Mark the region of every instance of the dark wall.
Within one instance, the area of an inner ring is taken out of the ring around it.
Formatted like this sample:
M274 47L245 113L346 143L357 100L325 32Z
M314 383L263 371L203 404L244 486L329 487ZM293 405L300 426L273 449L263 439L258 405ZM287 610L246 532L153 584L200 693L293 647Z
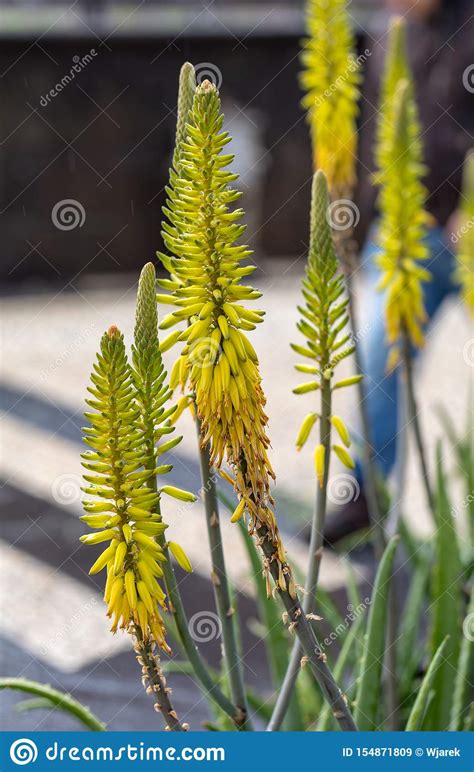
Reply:
M230 39L180 41L178 46L170 41L148 42L114 41L112 49L98 42L95 56L71 82L45 104L45 96L70 70L75 60L88 54L93 43L43 41L31 47L26 43L3 43L0 55L0 197L1 257L0 280L20 282L38 277L48 280L73 278L79 271L95 272L136 270L160 248L160 215L174 135L176 90L179 68L185 60L214 63L223 75L221 94L228 105L236 105L256 126L265 150L261 155L262 189L243 200L254 207L254 248L269 255L301 253L306 236L310 169L309 139L299 103L300 95L297 83L298 47L297 39L249 39L240 44ZM68 198L79 202L86 214L82 227L60 231L52 222L53 206Z

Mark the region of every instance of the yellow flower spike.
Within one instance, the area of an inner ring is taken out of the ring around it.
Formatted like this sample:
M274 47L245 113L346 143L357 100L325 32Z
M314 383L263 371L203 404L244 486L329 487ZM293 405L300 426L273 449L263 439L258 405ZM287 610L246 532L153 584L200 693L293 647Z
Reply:
M296 444L297 450L300 451L308 439L310 435L312 429L318 417L318 413L309 413L305 418L302 423L297 437Z
M186 366L183 377L175 377L176 365L172 369L171 388L180 382L183 388L190 387L195 394L197 413L200 420L203 444L209 445L211 464L218 469L225 458L235 474L233 484L240 499L256 503L250 513L249 529L253 533L262 522L268 529L278 562L285 559L271 506L270 481L274 476L267 455L269 441L265 429L268 420L264 411L265 399L261 386L257 355L246 334L262 321L264 311L251 311L245 304L261 296L251 287L240 283L242 278L251 274L255 267L240 265L252 252L238 243L245 229L239 222L244 212L233 205L241 194L230 186L238 178L227 169L232 157L221 152L229 138L222 128L219 94L214 85L205 80L196 90L192 108L188 114L186 139L181 148L180 162L167 190L169 200L165 211L168 221L163 227L163 239L173 257L161 256L165 267L179 286L169 288L183 311L187 311L187 326L180 337L187 345L180 355ZM193 356L194 351L201 351L201 346L208 349L207 356ZM208 313L212 302L214 311L202 321L200 317Z
M343 443L346 447L350 447L351 441L349 432L343 420L338 415L333 415L330 419L331 423L334 427L338 433Z
M90 527L99 526L99 518L106 518L106 530L82 536L81 541L87 544L109 540L110 544L98 558L90 570L91 575L107 568L107 577L104 593L108 616L112 617L112 632L120 628L134 632L138 617L137 564L148 559L153 582L152 587L158 602L164 606L165 597L156 580L164 574L157 562L165 560L163 551L153 538L162 534L167 527L157 512L159 493L148 486L149 478L160 470L145 468L144 444L139 422L139 403L150 392L146 386L139 388L139 371L130 367L126 356L123 337L115 326L102 337L100 349L91 377L89 407L96 411L86 413L90 426L85 428L85 440L90 449L82 455L84 466L91 474L85 475L88 495L101 497L101 502L85 500L84 509L95 514L85 516L85 521ZM158 416L171 415L172 410L157 410L170 396L169 388L163 389L164 371L160 360L156 366L157 347L155 340L152 357L149 361L139 360L147 336L136 335L136 346L132 351L137 366L142 363L161 402L153 407ZM149 641L153 634L147 618L141 612L142 636ZM148 276L151 301L150 306L156 311L154 274ZM151 440L154 447L160 436L159 416ZM167 652L170 648L164 642L164 628L160 629L159 643ZM170 426L166 423L162 433L169 434ZM155 611L151 604L150 615Z
M325 450L324 445L318 444L315 449L314 454L314 459L316 475L321 488L323 485L324 479L325 457Z
M333 449L340 461L348 468L352 470L355 468L354 462L349 454L345 448L341 446L337 445L332 445Z
M421 131L411 74L408 62L405 37L405 23L399 18L390 27L388 50L382 86L382 99L378 124L376 157L378 169L375 180L380 186L379 202L380 218L378 241L381 251L376 260L382 274L381 286L385 292L387 342L397 351L400 338L405 335L413 346L420 347L424 341L422 326L427 319L423 304L423 282L430 278L429 272L418 264L430 255L423 239L431 219L425 209L427 193L422 183L423 174Z
M174 557L182 569L190 573L193 571L192 566L190 560L181 546L175 542L169 540L168 547Z
M231 517L231 523L235 523L239 521L243 515L245 510L246 503L244 499L241 499L235 510Z
M312 137L315 169L321 169L326 174L331 191L337 195L345 194L354 186L355 179L357 130L356 121L358 112L359 84L360 80L359 63L355 55L355 44L345 0L308 0L306 18L307 37L301 57L303 69L299 78L306 95L301 102L306 109Z

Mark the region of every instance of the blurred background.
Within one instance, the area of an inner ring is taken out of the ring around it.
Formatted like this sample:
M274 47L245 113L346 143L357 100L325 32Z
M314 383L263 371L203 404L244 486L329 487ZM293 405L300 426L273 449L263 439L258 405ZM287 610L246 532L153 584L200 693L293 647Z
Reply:
M101 578L87 576L92 553L79 547L81 414L91 364L102 331L115 322L131 340L135 292L139 269L161 249L160 222L175 131L178 72L183 61L193 61L200 81L207 76L220 87L221 95L245 209L248 234L258 268L256 280L267 316L252 338L260 356L278 484L276 496L281 523L292 558L303 567L314 491L311 450L295 455L294 436L309 404L290 393L298 380L289 343L296 338L297 305L306 256L311 169L310 142L298 84L300 42L304 32L303 3L294 0L193 2L154 0L112 1L3 0L0 14L0 195L2 323L0 501L2 507L0 565L3 575L0 628L1 674L35 679L71 691L114 729L155 729L159 725L140 684L127 636L110 636L101 598ZM444 29L425 27L417 40L420 66L437 107L426 127L439 144L455 147L456 157L431 186L434 204L441 184L450 203L442 216L446 226L459 197L462 157L472 142L472 113L469 124L461 117L474 90L462 75L474 60L472 10L466 3L467 15ZM457 295L449 297L437 315L417 377L423 394L422 417L431 453L440 430L435 407L443 401L458 428L464 424L474 356L473 335ZM201 502L191 507L165 512L194 563L195 576L182 581L189 614L214 609ZM243 631L249 683L262 682L263 659L245 554L231 527L224 526L230 573L247 623ZM422 6L426 3L386 3L375 0L353 0L349 7L360 51L377 64L385 54L388 13L397 6ZM374 63L362 104L363 158L360 168L358 239L362 245L373 211L373 194L367 189L379 67ZM21 714L12 709L19 697L2 692L2 729L75 729L70 719L43 709ZM200 485L191 418L183 417L184 440L174 453L172 482L198 492ZM198 729L206 710L189 674L173 675L175 699L182 718ZM415 465L409 463L405 498L416 533L427 535L430 528ZM326 551L321 584L343 605L344 564L336 551ZM362 540L354 543L350 557L361 586L370 579L371 559ZM343 391L338 408L357 435L355 395ZM196 638L212 662L219 660L219 637ZM362 271L355 282L361 308L371 303ZM434 170L438 170L436 143L430 142Z

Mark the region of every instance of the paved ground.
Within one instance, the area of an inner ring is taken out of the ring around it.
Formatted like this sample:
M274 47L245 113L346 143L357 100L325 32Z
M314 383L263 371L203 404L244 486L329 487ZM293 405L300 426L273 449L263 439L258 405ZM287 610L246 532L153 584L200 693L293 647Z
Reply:
M22 295L3 300L2 338L3 352L0 399L3 450L0 457L1 501L3 508L0 560L6 579L1 600L2 673L46 681L71 691L90 705L113 729L156 728L156 717L146 706L126 637L109 635L100 594L100 579L86 576L92 554L78 545L80 504L80 466L79 462L81 414L89 370L101 334L112 322L120 326L130 341L133 326L135 278L124 277L115 284L86 281L57 293ZM299 536L309 521L314 490L314 478L310 448L297 455L293 443L301 419L310 408L310 397L295 397L290 390L299 380L289 342L295 339L300 276L304 262L276 263L271 273L265 264L259 278L267 317L252 338L260 356L273 445L272 458L278 477L277 496L279 514L292 560L304 566L305 544ZM465 344L473 335L457 300L446 305L429 336L428 348L420 368L418 388L422 399L422 419L431 454L440 431L434 408L443 400L458 427L463 427L472 352ZM201 502L191 507L166 508L171 530L189 551L197 575L184 581L183 589L189 612L214 609ZM261 681L264 670L262 647L249 620L254 614L246 557L234 527L224 524L230 575L238 591L244 619L244 651L247 655L249 682ZM190 418L184 417L181 428L185 438L175 454L172 481L198 491L199 485L194 433ZM428 535L430 526L415 465L409 447L408 480L402 496L409 521L418 533ZM187 675L173 675L177 704L184 718L197 728L204 714L201 698ZM68 719L43 711L19 715L9 709L3 711L5 728L74 728ZM322 586L337 593L344 581L344 570L340 557L331 553L323 557ZM337 410L356 426L355 394L344 389ZM361 581L369 576L363 552L353 555L355 569ZM203 652L216 662L220 653L217 640L204 644ZM3 693L2 701L8 709L19 697ZM363 287L359 287L360 299L364 303ZM342 471L334 466L333 476Z

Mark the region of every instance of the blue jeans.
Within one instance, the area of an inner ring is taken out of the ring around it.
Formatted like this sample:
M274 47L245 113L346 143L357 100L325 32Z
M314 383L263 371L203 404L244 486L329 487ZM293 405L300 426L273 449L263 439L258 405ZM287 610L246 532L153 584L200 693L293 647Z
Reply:
M359 311L359 343L363 369L367 407L371 430L371 440L378 469L384 477L388 476L396 460L396 442L399 411L398 406L398 376L396 370L387 375L386 368L388 350L385 338L384 293L377 291L376 287L380 279L380 272L374 259L380 250L374 240L378 228L374 225L362 253L362 267L368 283L367 300ZM428 319L432 319L445 298L457 289L453 281L454 257L442 227L432 227L425 240L431 256L422 264L432 273L432 281L424 283L424 298ZM362 471L360 461L356 467L357 478L362 481Z

